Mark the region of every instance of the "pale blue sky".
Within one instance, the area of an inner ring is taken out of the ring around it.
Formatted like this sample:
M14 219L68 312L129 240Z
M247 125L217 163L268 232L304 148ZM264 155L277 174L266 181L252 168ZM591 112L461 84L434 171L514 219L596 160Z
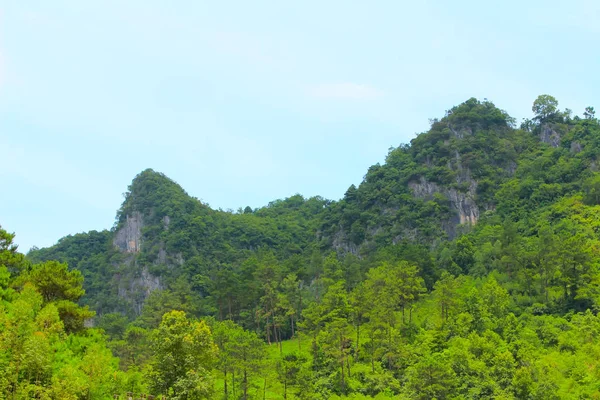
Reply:
M22 252L34 245L47 247L69 233L110 228L128 184L137 173L148 167L165 173L189 192L216 208L257 207L296 193L339 199L350 184L360 182L369 165L383 161L389 147L406 142L428 127L428 118L442 116L447 109L471 97L488 98L520 120L530 114L531 103L538 94L549 93L557 97L561 105L580 114L585 106L596 105L600 90L598 44L600 36L600 2L594 1L356 1L106 1L0 1L0 225L17 235Z

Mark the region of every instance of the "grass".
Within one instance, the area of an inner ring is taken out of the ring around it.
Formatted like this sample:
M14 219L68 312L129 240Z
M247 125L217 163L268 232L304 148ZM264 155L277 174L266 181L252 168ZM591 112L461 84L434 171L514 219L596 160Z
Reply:
M267 364L263 370L267 373L261 373L261 376L250 376L250 382L249 397L252 399L260 399L271 400L284 398L284 386L280 383L276 373L276 364L282 354L298 353L300 347L302 355L303 354L310 358L309 351L311 343L311 338L301 337L300 341L297 338L281 341L281 350L277 342L267 346ZM215 388L216 398L224 398L224 379L220 373L215 382ZM229 392L230 398L233 399L231 381L231 376L228 374ZM295 399L294 395L288 389L288 399ZM239 393L239 388L236 388L236 397ZM266 380L266 389L265 386L265 378Z

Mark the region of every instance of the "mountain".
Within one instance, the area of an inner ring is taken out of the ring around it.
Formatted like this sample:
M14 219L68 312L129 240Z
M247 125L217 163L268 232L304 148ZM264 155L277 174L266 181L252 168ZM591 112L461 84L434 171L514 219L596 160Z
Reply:
M533 117L519 123L489 101L469 100L449 110L409 143L390 150L383 164L370 167L359 187L351 185L340 201L294 196L257 209L215 210L187 194L175 181L148 168L133 179L112 229L66 236L52 247L31 251L24 260L11 245L12 236L0 229L0 312L0 325L25 327L0 336L0 343L20 343L20 347L0 346L0 365L10 365L11 378L0 382L5 393L41 389L59 391L71 380L66 359L77 358L75 370L96 382L85 390L74 386L68 390L89 399L92 388L106 397L118 390L149 390L182 398L425 399L548 399L599 398L600 340L600 123L589 106L581 118L559 108L553 96L541 95L533 102ZM58 367L52 377L31 346L54 331L48 320L62 327L52 343L59 353L46 352ZM110 367L101 373L88 365L99 353ZM96 311L95 329L82 327L90 315L86 306ZM119 359L121 381L106 347ZM38 371L45 373L44 384L36 383ZM93 337L94 346L78 345Z
M490 103L472 99L449 110L441 120L434 120L429 131L419 135L409 144L390 150L384 165L375 165L370 168L360 186L350 188L342 201L333 208L332 219L334 247L356 252L369 241L389 244L404 240L408 240L431 244L434 240L454 238L461 226L476 224L482 212L494 209L495 205L493 189L514 174L519 150L519 133L512 128L514 122L507 114ZM335 233L337 223L342 228Z
M536 232L535 219L563 197L583 192L585 180L596 176L600 131L594 118L572 118L569 113L555 110L525 122L517 130L514 119L490 102L472 98L446 112L444 117L432 120L430 130L420 134L408 144L391 149L384 164L370 167L359 187L351 186L340 201L331 201L318 197L306 199L299 194L254 210L247 208L234 213L213 209L187 194L177 183L160 173L149 169L138 174L131 184L111 230L73 235L61 239L55 246L30 252L27 257L36 262L52 259L64 261L84 274L86 294L84 302L100 314L119 311L133 318L139 317L146 301L154 291L177 297L160 303L186 303L197 314L234 315L250 327L257 288L248 288L263 264L281 264L281 274L293 273L316 293L325 255L333 251L347 264L355 284L361 281L373 260L390 251L419 265L423 277L430 289L445 265L456 273L468 273L472 265L461 265L454 260L439 261L440 257L456 251L456 240L478 227L514 221L519 231L529 235Z

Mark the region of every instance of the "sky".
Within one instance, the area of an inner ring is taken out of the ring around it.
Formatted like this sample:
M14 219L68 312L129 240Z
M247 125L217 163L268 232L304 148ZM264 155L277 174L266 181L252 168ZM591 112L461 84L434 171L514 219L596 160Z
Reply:
M600 2L593 0L552 1L347 1L204 1L94 0L0 1L0 226L15 234L21 251L51 245L67 234L111 228L127 187L135 175L148 167L166 174L192 195L216 208L260 207L273 200L297 194L339 199L351 184L360 183L369 166L384 161L389 148L409 141L429 127L428 119L443 116L446 110L472 97L487 98L519 120L531 116L531 103L540 94L551 94L559 100L559 106L581 114L587 105L598 106L600 59L597 51L600 34Z

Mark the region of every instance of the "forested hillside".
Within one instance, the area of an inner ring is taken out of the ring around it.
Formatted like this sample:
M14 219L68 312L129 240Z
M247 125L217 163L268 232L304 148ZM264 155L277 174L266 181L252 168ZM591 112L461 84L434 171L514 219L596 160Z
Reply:
M133 179L111 229L67 236L50 248L34 249L23 258L10 244L12 237L4 232L0 273L0 366L10 373L0 380L0 398L28 398L25 392L43 398L103 398L128 391L170 395L170 399L225 398L266 398L547 399L600 398L600 318L596 315L600 304L600 124L591 106L580 117L560 108L553 96L543 95L534 100L532 118L519 123L489 101L471 99L451 109L416 138L389 151L384 164L371 166L359 186L351 185L339 202L296 195L258 209L216 210L187 194L175 181L148 168ZM67 389L70 397L59 393L69 376L88 373L86 357L104 357L103 368L89 372L97 383ZM31 354L31 340L44 340L40 358ZM38 321L50 313L57 332ZM19 307L33 310L25 318Z

